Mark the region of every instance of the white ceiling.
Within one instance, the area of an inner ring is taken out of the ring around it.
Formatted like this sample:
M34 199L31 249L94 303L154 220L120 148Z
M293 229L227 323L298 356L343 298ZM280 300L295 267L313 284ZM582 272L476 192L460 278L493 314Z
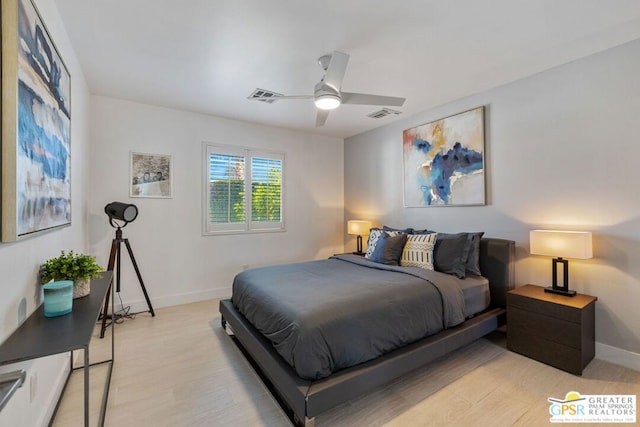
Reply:
M55 0L92 93L157 105L338 137L348 137L447 102L521 78L640 37L640 2L636 0L399 0L393 1L359 0ZM316 63L318 57L336 49L351 55L343 84L344 91L406 97L402 115L376 119L365 117L380 107L344 105L331 112L325 127L315 128L315 108L311 100L283 100L270 104L245 99L256 87L289 95L310 94L324 72Z

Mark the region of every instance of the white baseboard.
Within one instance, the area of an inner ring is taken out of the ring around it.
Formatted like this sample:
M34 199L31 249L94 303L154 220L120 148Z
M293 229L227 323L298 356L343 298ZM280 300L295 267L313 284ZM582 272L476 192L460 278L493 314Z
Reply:
M640 354L629 351L608 345L596 342L595 347L596 352L595 357L599 359L626 367L640 372Z
M153 298L150 298L154 310L158 308L185 304L212 299L216 299L229 298L231 294L231 288L225 288L217 288L205 291L201 291L178 294ZM146 301L142 298L141 300L127 301L123 301L124 306L130 306L132 312L146 312L148 308ZM120 304L116 295L116 310L120 310Z

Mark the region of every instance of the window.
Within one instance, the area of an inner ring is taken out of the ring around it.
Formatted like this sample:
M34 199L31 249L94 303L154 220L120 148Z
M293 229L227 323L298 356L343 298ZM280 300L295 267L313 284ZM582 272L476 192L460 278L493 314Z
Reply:
M235 233L262 231L284 231L283 204L283 185L284 155L280 153L258 151L250 148L205 144L203 145L204 159L204 234Z

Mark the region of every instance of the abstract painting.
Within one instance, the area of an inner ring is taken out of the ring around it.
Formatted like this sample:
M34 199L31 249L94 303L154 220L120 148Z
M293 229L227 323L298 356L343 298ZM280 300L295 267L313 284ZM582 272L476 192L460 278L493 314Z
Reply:
M2 241L12 241L43 231L71 224L70 150L71 88L70 75L33 3L28 0L3 0L2 5L2 224Z
M167 198L172 198L172 156L168 155L130 152L130 197Z
M403 131L404 187L404 207L481 205L485 204L484 144L484 107L479 107L474 109Z

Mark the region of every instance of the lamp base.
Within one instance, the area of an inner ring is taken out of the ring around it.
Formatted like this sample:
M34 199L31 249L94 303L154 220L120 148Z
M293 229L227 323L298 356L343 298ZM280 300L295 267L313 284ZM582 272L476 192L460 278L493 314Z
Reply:
M576 291L570 290L564 290L560 288L547 287L543 290L546 292L551 293L572 297L576 295Z
M364 256L365 254L365 253L361 251L355 251L357 252L353 252L351 253L355 255Z

